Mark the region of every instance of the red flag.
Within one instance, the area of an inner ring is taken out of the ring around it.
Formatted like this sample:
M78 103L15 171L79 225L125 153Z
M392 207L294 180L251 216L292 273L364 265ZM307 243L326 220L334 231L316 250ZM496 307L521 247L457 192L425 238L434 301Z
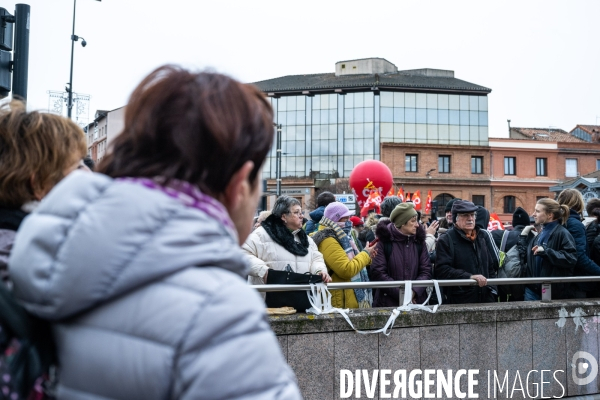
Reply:
M503 225L499 219L497 213L491 213L490 218L490 220L488 224L488 230L496 230L500 229L500 230L504 229Z
M410 192L407 192L406 195L406 200L404 201L408 202L411 202L411 196Z
M397 196L399 197L402 202L404 202L404 191L403 184L401 188L399 188Z
M412 199L416 211L421 211L422 208L421 205L420 190L418 190L413 194Z
M391 197L395 196L395 191L393 185L392 185L389 192L388 193L386 197Z
M382 201L378 191L372 191L366 201L361 210L361 216L367 216L370 209L375 209L376 213L381 213L381 209L380 206Z
M432 193L429 189L426 203L425 212L426 214L430 214L431 213L432 203Z

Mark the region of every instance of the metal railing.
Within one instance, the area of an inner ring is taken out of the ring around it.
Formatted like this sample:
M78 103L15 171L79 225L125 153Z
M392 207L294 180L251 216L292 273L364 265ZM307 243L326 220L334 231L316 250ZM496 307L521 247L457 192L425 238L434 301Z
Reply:
M597 282L600 282L600 276L586 276L582 277L564 277L552 278L548 277L538 278L505 278L487 279L487 285L490 286L516 284L542 284L542 297L541 301L551 301L551 283ZM372 281L370 282L361 282L331 283L327 284L327 288L331 290L342 289L367 288L398 288L403 290L407 281L388 281L378 282ZM252 285L257 291L262 292L297 291L310 290L310 284L303 285ZM437 280L439 287L454 286L478 286L477 282L473 279L460 279L456 280ZM433 287L435 283L431 280L412 280L412 287Z

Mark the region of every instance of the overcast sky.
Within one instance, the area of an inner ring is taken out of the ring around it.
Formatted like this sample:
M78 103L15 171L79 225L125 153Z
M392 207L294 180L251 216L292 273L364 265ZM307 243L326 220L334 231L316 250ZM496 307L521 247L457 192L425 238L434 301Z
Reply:
M544 1L455 1L451 0L435 1L357 1L309 0L297 1L111 0L77 0L76 34L87 39L87 47L75 46L74 91L91 95L90 120L97 109L113 109L123 106L135 85L150 71L164 63L174 63L197 69L211 68L247 83L286 75L333 72L336 61L370 57L386 58L400 69L433 68L454 70L457 78L491 88L489 99L490 136L507 136L507 118L517 127L557 127L570 131L577 124L600 124L600 48L598 23L600 4L598 0ZM69 78L73 0L24 0L31 8L30 54L28 95L30 108L48 109L48 90L63 90ZM0 5L14 13L15 0L1 0Z

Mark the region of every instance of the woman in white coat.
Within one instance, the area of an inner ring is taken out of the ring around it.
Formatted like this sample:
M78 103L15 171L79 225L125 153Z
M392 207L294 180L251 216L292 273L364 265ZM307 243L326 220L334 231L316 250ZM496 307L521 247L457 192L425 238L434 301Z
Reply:
M280 196L276 201L271 214L261 225L251 233L242 248L246 253L251 266L248 279L250 284L263 284L267 283L268 269L283 270L289 265L292 271L301 274L308 272L321 275L324 282L330 282L330 278L322 255L313 240L302 230L303 216L300 203L297 199L287 196Z

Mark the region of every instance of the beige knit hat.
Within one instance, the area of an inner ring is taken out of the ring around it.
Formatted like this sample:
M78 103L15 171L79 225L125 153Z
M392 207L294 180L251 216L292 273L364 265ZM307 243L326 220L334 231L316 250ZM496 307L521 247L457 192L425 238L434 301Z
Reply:
M403 225L405 225L409 220L415 216L417 216L417 212L414 208L413 203L402 203L396 206L392 212L390 216L390 220L394 223L397 228L399 228Z

